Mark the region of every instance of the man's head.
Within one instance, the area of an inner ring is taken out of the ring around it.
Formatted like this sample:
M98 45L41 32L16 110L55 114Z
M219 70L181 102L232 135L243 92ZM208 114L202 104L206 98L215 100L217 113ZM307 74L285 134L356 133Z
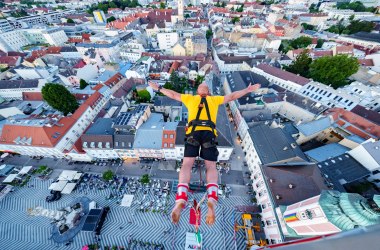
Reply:
M203 83L199 85L197 90L197 94L201 95L199 96L204 96L209 95L209 89L206 83Z

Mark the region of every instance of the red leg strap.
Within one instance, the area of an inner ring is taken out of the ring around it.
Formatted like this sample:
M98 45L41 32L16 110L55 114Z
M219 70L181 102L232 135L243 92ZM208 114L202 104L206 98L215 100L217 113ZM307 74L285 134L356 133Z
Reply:
M179 183L177 187L178 187L177 189L176 198L176 202L180 202L187 203L188 199L188 192L189 188L188 184L184 183Z
M207 183L207 188L208 200L212 200L216 202L218 201L218 185L215 183L209 183L208 185Z

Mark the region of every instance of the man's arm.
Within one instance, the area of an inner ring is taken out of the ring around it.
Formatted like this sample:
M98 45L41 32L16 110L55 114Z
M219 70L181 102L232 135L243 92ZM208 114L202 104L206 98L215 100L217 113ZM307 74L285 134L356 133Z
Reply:
M172 90L161 88L160 93L161 93L170 98L178 101L181 102L181 94L178 93ZM159 89L159 85L155 83L151 82L148 82L149 86L152 87L153 90L157 91Z
M244 96L245 95L254 91L255 91L261 87L261 85L260 84L256 84L252 85L250 84L248 87L242 90L233 92L234 93L229 94L224 97L224 101L223 104L225 104L231 101L233 101L239 98Z

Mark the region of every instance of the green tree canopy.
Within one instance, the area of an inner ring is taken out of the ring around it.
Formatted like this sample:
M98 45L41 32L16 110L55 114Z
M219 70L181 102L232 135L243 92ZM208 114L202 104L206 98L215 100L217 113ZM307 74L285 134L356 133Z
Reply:
M164 2L160 2L160 9L165 9L166 7L165 3Z
M78 108L78 104L75 98L64 86L59 84L47 83L42 89L42 95L44 100L53 108L62 112L66 115L69 113L74 113L77 108Z
M310 13L314 13L321 12L318 10L318 6L317 8L316 3L315 5L314 3L310 5L309 10Z
M375 23L367 21L355 20L350 20L350 21L349 25L345 26L342 21L340 21L335 25L331 26L328 30L330 32L338 34L353 34L362 31L367 32L371 32L375 27Z
M117 19L113 16L112 16L108 18L107 19L107 23L115 21Z
M371 7L368 8L364 6L362 2L358 1L354 2L346 2L338 3L337 5L337 9L347 9L354 10L354 12L374 12L375 8Z
M138 101L141 102L149 102L151 100L151 96L149 92L145 89L144 90L138 91L137 95L138 97Z
M105 181L109 181L113 179L114 175L114 174L112 170L108 170L104 172L103 171L103 176L102 176Z
M309 55L307 50L305 50L300 54L299 54L293 62L292 64L291 64L287 67L285 67L286 70L293 73L298 74L305 77L309 77L309 71L310 65L312 62L312 60Z
M235 24L235 23L240 21L240 18L238 17L233 17L231 21L232 21L233 24Z
M88 84L84 79L80 79L80 89L83 89L87 87L88 85Z
M310 76L313 80L318 81L325 84L330 85L335 88L346 85L347 83L346 79L350 76L358 71L359 67L358 59L354 57L350 57L346 55L338 55L336 56L327 56L319 58L313 61L310 66Z
M305 48L311 44L312 44L312 38L306 36L302 36L295 39L290 42L290 47L291 45L294 49Z
M142 184L148 184L150 180L149 175L147 174L145 174L141 176L140 181Z
M213 35L213 33L211 29L208 29L206 32L206 39L208 39L212 37Z
M317 42L316 48L322 48L323 43L324 45L324 40L322 39L318 39Z

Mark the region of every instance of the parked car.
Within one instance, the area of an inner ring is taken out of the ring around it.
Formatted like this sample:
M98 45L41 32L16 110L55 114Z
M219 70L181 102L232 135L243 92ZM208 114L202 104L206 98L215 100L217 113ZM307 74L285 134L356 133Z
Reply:
M61 192L57 191L53 191L52 189L51 194L51 195L46 197L46 202L51 202L59 200L61 197Z

